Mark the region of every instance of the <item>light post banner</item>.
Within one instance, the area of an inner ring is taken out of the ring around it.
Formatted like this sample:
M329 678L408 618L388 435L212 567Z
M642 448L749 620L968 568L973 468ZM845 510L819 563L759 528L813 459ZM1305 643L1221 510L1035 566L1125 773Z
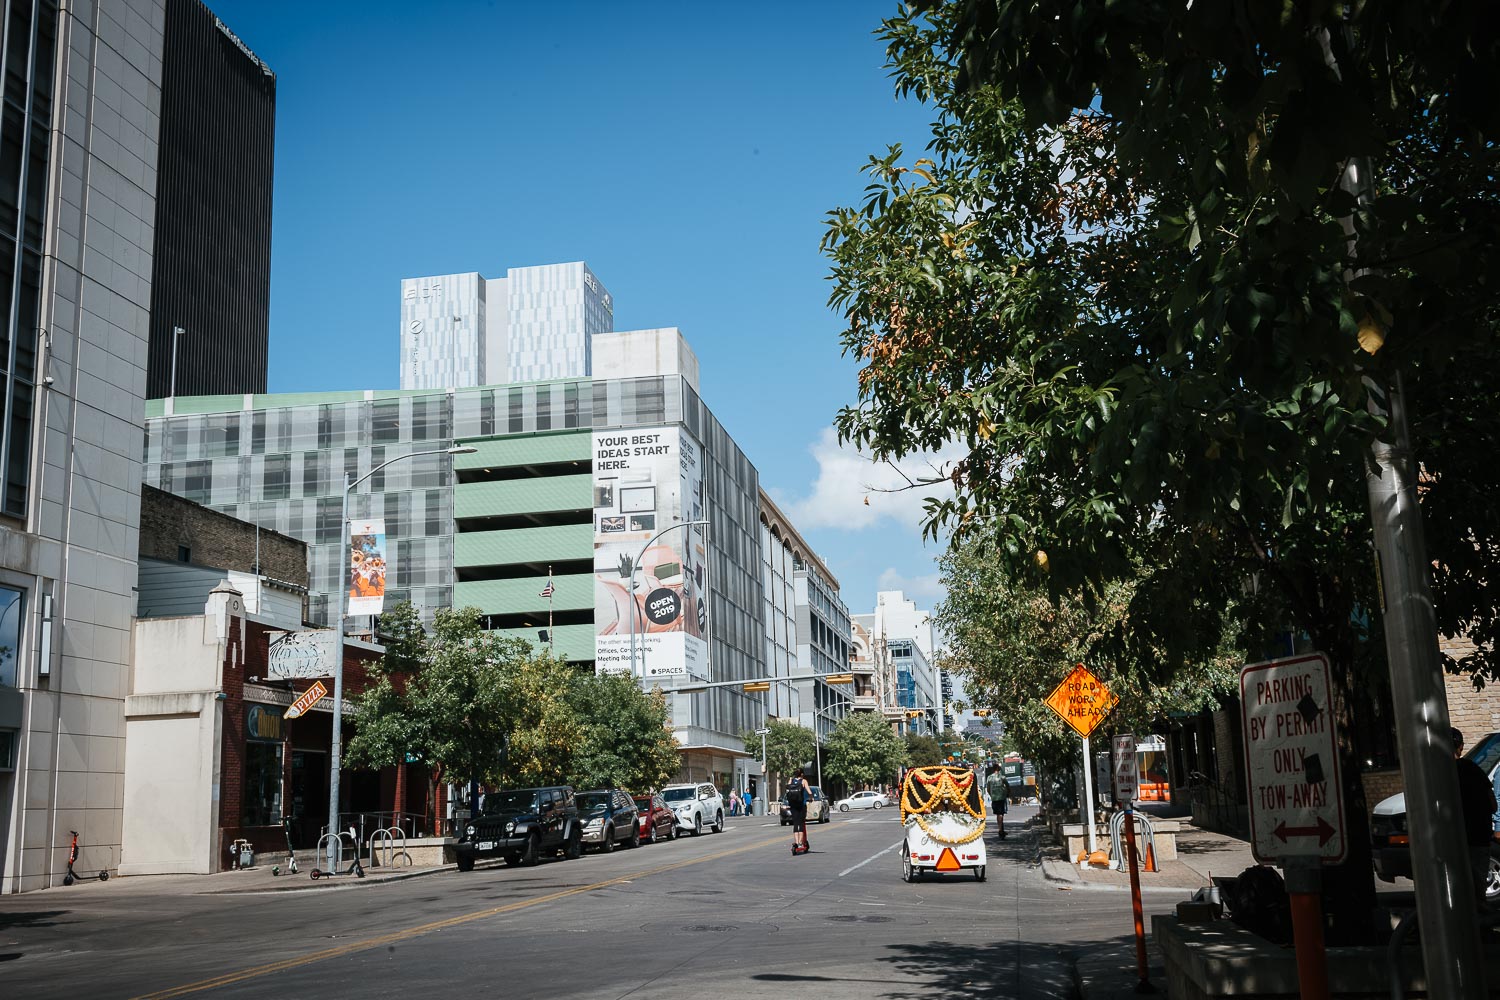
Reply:
M632 618L634 623L637 674L648 678L689 677L706 680L708 619L706 590L708 567L707 534L700 525L668 531L641 554L642 546L664 529L704 517L701 445L676 426L593 432L593 495L596 655L597 673L631 673Z
M271 679L298 679L332 677L336 656L336 632L333 628L268 633L267 677Z
M350 565L347 614L351 616L362 615L379 616L382 612L389 568L385 527L383 518L350 522Z

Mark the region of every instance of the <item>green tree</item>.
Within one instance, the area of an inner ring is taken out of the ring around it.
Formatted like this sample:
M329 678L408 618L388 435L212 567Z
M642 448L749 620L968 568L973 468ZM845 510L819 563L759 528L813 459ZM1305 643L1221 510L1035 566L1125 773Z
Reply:
M933 766L942 763L946 755L936 737L926 734L910 732L904 735L904 740L908 765L914 767Z
M1336 709L1344 727L1375 710L1369 692L1382 683L1379 601L1370 558L1364 455L1384 426L1366 405L1405 373L1428 511L1439 625L1479 640L1460 666L1497 675L1500 618L1492 560L1500 545L1499 466L1472 460L1498 437L1493 399L1500 396L1493 275L1500 272L1500 176L1491 167L1500 44L1480 9L1415 4L1151 5L1005 0L925 0L882 24L898 91L931 103L935 116L930 158L908 162L899 147L871 160L865 203L831 213L825 246L834 263L834 302L846 315L845 348L860 361L858 403L838 415L839 433L881 460L960 444L966 453L948 473L955 495L929 503L929 528L982 539L1007 575L1085 604L1108 599L1111 585L1138 579L1117 643L1140 665L1157 652L1156 684L1216 653L1221 611L1244 599L1242 646L1259 653L1288 631L1328 653L1336 667ZM1373 907L1358 768L1344 767L1353 846L1339 924L1366 921ZM1344 186L1351 157L1369 156L1367 199L1357 200Z
M645 791L667 783L679 771L680 757L678 745L670 730L670 710L661 691L646 693L634 679L623 675L589 675L577 676L570 695L571 709L584 725L583 738L572 754L571 783L579 788L619 787L634 791Z
M472 608L438 611L430 634L424 631L415 609L405 601L381 616L380 632L387 644L387 654L375 668L376 680L356 701L355 732L345 748L345 761L351 766L381 768L413 759L428 767L428 814L436 819L436 791L442 782L492 781L501 774L502 753L512 726L513 675L531 662L531 646L523 641L499 637L480 628L480 613Z
M877 783L893 781L906 761L906 746L894 732L889 722L881 714L870 712L854 712L840 720L828 738L823 763L829 776L847 783L851 789L867 787Z
M797 767L804 767L812 761L817 750L813 731L794 722L782 719L769 721L767 727L770 731L765 738L766 767L771 774L783 777L790 775ZM746 750L759 760L761 752L761 737L748 730L739 734Z
M986 544L970 539L951 548L940 561L946 595L934 611L934 622L949 639L944 666L961 675L971 700L993 708L1006 720L1006 745L1051 774L1067 773L1079 755L1080 739L1045 704L1045 699L1076 663L1086 663L1121 699L1105 726L1109 730L1147 732L1166 715L1215 707L1236 688L1237 671L1245 656L1232 640L1240 628L1232 609L1221 616L1218 649L1207 659L1178 668L1166 683L1159 683L1155 661L1140 662L1124 654L1135 647L1117 640L1131 624L1127 616L1138 581L1111 583L1098 601L1054 600L1045 589L1028 581L1011 581Z

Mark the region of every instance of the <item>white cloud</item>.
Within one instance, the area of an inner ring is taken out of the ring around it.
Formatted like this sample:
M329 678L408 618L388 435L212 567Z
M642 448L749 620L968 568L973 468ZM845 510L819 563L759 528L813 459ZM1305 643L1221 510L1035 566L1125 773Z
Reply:
M789 498L786 505L794 524L802 529L829 528L845 531L864 531L887 519L905 528L920 529L927 497L946 497L954 492L948 481L908 489L909 482L947 474L963 452L957 446L933 455L915 456L894 465L874 461L851 445L839 443L835 431L828 427L810 449L820 468L807 496Z
M882 572L878 578L878 588L882 591L902 590L908 599L915 601L919 607L928 607L945 596L946 592L942 584L940 574L936 573L906 576L892 566Z

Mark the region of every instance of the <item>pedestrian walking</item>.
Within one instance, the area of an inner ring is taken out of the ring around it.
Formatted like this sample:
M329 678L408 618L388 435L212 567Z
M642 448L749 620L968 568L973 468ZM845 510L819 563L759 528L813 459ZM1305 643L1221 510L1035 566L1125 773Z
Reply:
M745 792L743 798L743 806L746 816L754 815L752 810L755 793L753 788L748 788Z
M1006 835L1004 818L1008 811L1009 791L1009 783L1000 770L992 771L986 786L996 818L998 830L998 839L1002 840L1006 839Z
M1494 825L1493 818L1497 810L1497 799L1489 777L1475 762L1462 757L1463 736L1460 730L1453 728L1451 734L1456 762L1462 818L1469 858L1472 882L1478 907L1484 909Z
M740 814L740 810L742 805L742 801L737 790L732 790L729 797L729 803L730 815L737 818Z
M798 767L795 771L791 782L788 786L785 797L786 805L793 829L793 838L792 851L793 855L804 854L810 851L806 830L806 820L807 806L811 793L802 768Z

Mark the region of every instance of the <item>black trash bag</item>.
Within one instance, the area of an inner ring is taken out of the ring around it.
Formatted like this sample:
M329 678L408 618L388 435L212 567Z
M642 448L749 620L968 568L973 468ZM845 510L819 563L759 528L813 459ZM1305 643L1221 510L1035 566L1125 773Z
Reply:
M1253 866L1245 870L1237 877L1222 886L1221 893L1230 913L1230 919L1246 929L1276 944L1288 944L1293 940L1289 900L1282 877L1276 869L1263 866Z

